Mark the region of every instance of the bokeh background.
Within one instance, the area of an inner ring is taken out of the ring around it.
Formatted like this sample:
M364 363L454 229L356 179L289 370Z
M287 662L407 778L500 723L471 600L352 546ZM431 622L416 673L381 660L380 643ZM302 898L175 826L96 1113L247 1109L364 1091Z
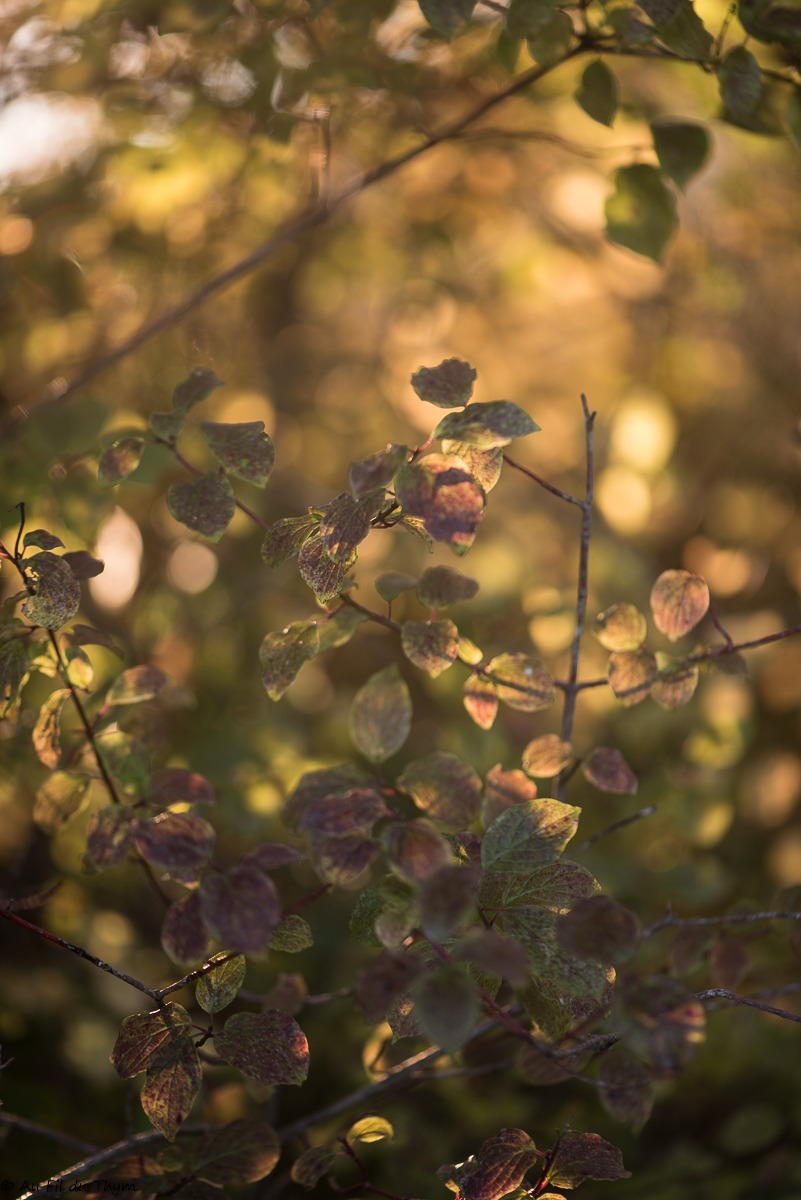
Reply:
M59 403L63 381L262 243L287 220L510 81L494 50L492 7L451 45L429 34L413 0L323 4L181 0L171 3L9 0L0 8L0 354L5 431L0 457L2 538L13 543L20 500L30 521L105 559L106 572L88 585L83 616L124 646L128 663L156 662L179 684L172 709L136 710L137 730L170 765L189 765L214 782L221 858L280 831L277 810L303 770L351 757L346 715L354 692L374 670L401 659L391 634L364 626L350 644L307 666L277 706L263 695L256 656L263 635L315 610L292 564L271 573L259 559L260 532L239 512L218 546L199 540L170 517L164 494L181 469L156 447L120 489L102 491L96 473L98 449L168 404L174 385L201 365L225 379L201 413L218 421L263 420L276 445L276 468L265 493L241 484L237 494L267 521L298 514L344 490L349 463L393 441L417 444L438 419L408 385L413 370L458 355L478 369L477 400L510 399L528 409L543 431L512 450L520 462L572 492L583 487L582 391L597 411L597 507L591 566L591 613L625 598L644 607L658 572L680 565L707 577L718 614L736 640L754 639L799 622L801 535L798 381L801 376L801 158L783 138L759 137L721 122L715 80L690 65L615 61L622 103L611 130L594 123L572 100L583 63L567 64L469 130L369 189L254 271ZM581 697L576 745L610 742L621 747L641 780L637 797L602 797L577 777L569 799L584 806L585 837L650 803L658 813L590 849L581 858L613 895L652 922L671 904L683 915L792 904L801 878L801 641L789 639L749 655L749 677L710 673L687 708L667 714L649 702L624 712L604 688ZM621 1147L633 1179L614 1188L625 1200L801 1196L798 1027L743 1008L710 1013L709 1041L685 1079L662 1087L653 1118L638 1137L614 1123L585 1085L537 1089L508 1074L453 1081L387 1103L399 1138L375 1177L409 1195L446 1195L431 1171L463 1158L503 1125L522 1125L544 1146L560 1126L597 1130ZM132 990L16 929L3 928L0 979L4 1108L100 1146L143 1122L107 1060L121 1017L139 1007ZM89 809L52 840L31 823L32 800L46 773L31 752L29 730L51 682L37 678L26 691L20 730L0 721L0 856L9 896L64 882L33 919L148 981L173 977L157 940L161 912L133 869L88 877L80 859ZM506 649L538 654L563 675L574 621L578 514L508 469L491 499L476 546L459 566L482 584L477 599L453 615L489 657ZM602 207L616 166L653 159L646 121L660 115L709 121L714 153L679 204L681 227L660 266L607 243ZM514 768L528 739L559 728L559 712L505 713L482 735L462 710L460 666L431 681L406 664L416 715L406 757L449 749L485 771L497 762ZM345 1001L305 1008L313 1065L308 1087L267 1103L280 1124L361 1084L376 1040ZM779 922L711 940L689 981L699 988L734 981L745 993L798 980L798 946ZM308 912L318 943L299 960L277 955L251 968L247 987L266 992L281 971L302 973L312 994L348 986L365 953L346 938L353 897L343 891ZM454 559L397 531L370 534L355 571L362 603L378 604L370 581L384 569L413 571ZM76 1151L15 1130L2 1150L9 1179L37 1178L74 1160ZM228 1071L212 1068L197 1118L223 1121L253 1110L254 1094ZM676 969L668 932L642 952L651 969ZM582 675L603 674L606 654L588 637ZM92 651L99 684L113 676L114 656ZM712 0L697 7L715 30L726 6ZM189 431L184 452L204 466L202 442ZM586 1184L587 1200L611 1194L610 1185ZM18 586L4 570L4 596Z

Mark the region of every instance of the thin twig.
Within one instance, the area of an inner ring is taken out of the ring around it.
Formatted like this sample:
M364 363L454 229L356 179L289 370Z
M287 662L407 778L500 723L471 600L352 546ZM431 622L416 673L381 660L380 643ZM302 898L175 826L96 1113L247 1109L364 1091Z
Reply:
M751 996L744 996L725 989L714 988L696 994L696 998L702 1001L718 998L727 1002L722 1007L741 1005L751 1007L775 1016L801 1024L801 1014L769 1005Z
M563 501L583 509L584 505L583 501L552 484L528 468L519 463L504 452L503 461L508 465L536 483L545 490Z
M773 920L786 920L801 921L801 911L785 910L778 910L753 913L737 913L725 915L708 917L677 917L671 912L654 924L643 931L642 937L649 937L662 930L669 927L712 927L730 924L750 924Z
M33 1121L21 1116L0 1110L0 1124L62 1144L84 1155L97 1153L98 1149L96 1145Z
M631 824L656 813L657 807L654 803L640 810L605 827L587 839L572 850L573 854L585 851L597 842L609 836Z

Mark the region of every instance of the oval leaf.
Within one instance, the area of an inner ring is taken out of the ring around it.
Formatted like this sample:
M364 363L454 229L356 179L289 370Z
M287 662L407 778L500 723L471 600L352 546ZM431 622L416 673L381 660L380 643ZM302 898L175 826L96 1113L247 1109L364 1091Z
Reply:
M408 516L423 518L425 530L436 540L446 543L459 555L465 554L472 544L483 515L484 505L484 494L475 480L466 470L461 460L437 454L431 454L414 463L402 465L395 478L396 497Z
M242 1071L247 1076L265 1084L275 1085L303 1083L308 1075L309 1055L307 1039L297 1023L291 1016L278 1010L271 1010L261 1013L237 1013L228 1018L223 1029L214 1036L215 1050L226 1062Z
M651 165L638 163L618 169L614 176L615 190L605 203L606 233L611 241L658 262L678 226L675 196L666 185L659 170Z
M608 664L608 677L611 688L616 698L623 706L630 707L642 701L650 693L652 684L657 674L657 661L653 654L644 647L636 650L611 653Z
M553 678L541 662L521 653L506 653L493 658L487 666L487 673L495 684L498 699L515 709L527 712L537 711L555 702L556 694Z
M444 361L434 368L421 367L411 378L412 387L420 398L441 408L450 409L461 407L467 404L471 396L477 373L468 363L455 358ZM437 0L441 7L468 7L472 11L473 3L469 0Z
M633 604L624 602L615 604L597 616L593 624L592 632L603 647L611 651L628 651L638 649L645 639L647 628L645 617Z
M555 734L545 734L529 742L523 753L522 764L525 771L530 775L541 778L552 778L560 774L570 762L572 757L572 746Z
M167 497L168 507L173 517L190 529L201 534L214 543L219 541L233 517L236 509L234 492L226 476L213 471L190 481L183 480L169 486Z
M586 779L601 791L619 794L631 794L637 791L637 779L618 749L607 747L598 747L582 762L581 769Z
M139 437L125 437L117 441L102 452L98 462L98 479L101 486L106 487L114 486L131 474L139 465L144 447L144 440Z
M471 766L456 756L447 752L436 752L408 763L396 781L397 787L411 796L419 808L423 809L430 817L455 829L465 829L474 819L479 812L481 800L481 782L479 776Z
M704 578L684 570L676 569L663 572L656 581L652 589L650 601L656 627L671 641L676 641L697 626L708 610L710 602L709 588Z
M395 665L376 672L357 693L350 710L349 721L350 733L357 748L372 762L381 763L397 751L405 742L411 728L412 706L408 688Z
M232 424L224 424L207 421L201 421L200 428L212 453L226 471L261 488L265 487L273 468L275 460L275 448L270 438L264 431L264 423L260 421Z
M602 60L596 60L587 66L582 75L579 87L575 94L576 103L596 122L609 127L613 124L618 102L618 90L616 77Z
M437 438L467 443L483 450L489 450L504 446L517 438L526 436L541 429L520 406L509 401L495 401L495 402L471 404L459 412L450 413L442 419L431 436Z
M403 623L401 634L402 648L407 658L416 666L434 678L453 665L458 656L459 646L459 637L458 630L454 623L448 619L427 622L419 621L407 621Z
M35 585L35 594L29 597L22 606L22 613L34 624L47 629L57 630L73 617L78 610L81 598L80 586L69 566L63 559L49 551L43 551L25 560L25 567Z
M233 1002L244 980L246 972L246 965L244 956L240 954L232 956L223 954L214 957L211 961L222 960L199 979L196 988L196 1001L205 1012L212 1014L219 1012Z

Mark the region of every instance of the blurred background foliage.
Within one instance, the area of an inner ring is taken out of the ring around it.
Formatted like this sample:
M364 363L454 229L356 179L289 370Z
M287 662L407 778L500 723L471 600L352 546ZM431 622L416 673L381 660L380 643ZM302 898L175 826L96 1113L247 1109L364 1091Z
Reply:
M715 81L689 64L614 61L622 103L611 130L591 121L572 100L583 63L567 64L472 128L356 198L329 220L61 403L62 381L263 242L289 218L509 82L492 37L493 6L478 7L475 25L450 44L428 32L414 0L295 2L7 0L0 7L0 314L4 418L2 536L14 543L17 502L25 502L30 522L104 558L107 571L88 585L84 615L124 646L128 663L156 662L182 686L172 709L137 710L138 728L157 754L206 774L217 790L220 857L227 860L280 829L276 812L303 770L351 757L346 718L352 695L373 671L401 657L390 633L364 625L350 645L306 666L282 703L271 705L259 684L257 649L264 634L314 611L314 599L288 565L270 573L259 560L260 532L239 512L219 546L194 538L167 513L165 489L181 472L166 453L150 447L134 477L112 493L97 487L98 448L168 403L174 385L200 364L226 379L201 414L219 421L264 420L278 459L266 494L241 484L238 495L267 521L298 514L344 490L348 463L392 442L419 443L438 419L410 390L411 371L459 355L478 368L477 400L512 399L530 412L543 431L512 452L538 473L575 492L583 486L582 391L597 410L597 513L591 569L591 613L623 598L643 606L659 570L682 565L707 577L717 611L735 639L756 638L798 621L801 563L798 407L801 160L793 146L721 123ZM577 775L569 799L584 806L583 836L653 802L659 811L581 856L607 890L651 922L670 904L682 915L791 902L801 879L801 642L788 640L749 655L750 679L710 673L685 710L619 709L605 688L581 697L577 745L618 744L640 777L638 797L600 797ZM463 1158L503 1124L523 1126L544 1146L560 1125L594 1129L622 1147L632 1177L615 1194L653 1199L801 1196L801 1102L795 1026L740 1008L711 1014L709 1044L681 1083L668 1086L639 1138L618 1127L580 1082L539 1090L505 1074L453 1081L388 1103L401 1151L385 1149L384 1177L409 1194L440 1195L433 1168ZM4 928L0 983L5 1108L101 1146L122 1136L131 1108L107 1061L120 1018L139 1006L132 990L16 929ZM31 825L32 799L44 776L26 737L3 725L0 853L10 896L65 880L36 920L154 984L172 977L157 942L161 911L133 868L87 877L80 864L87 814L50 840ZM488 657L507 649L538 653L563 676L574 617L578 514L507 469L463 569L481 582L478 598L453 616ZM646 121L665 115L711 122L713 157L680 200L681 227L661 267L603 240L603 205L616 166L653 159ZM460 707L461 667L433 681L404 664L416 706L407 756L449 749L485 771L498 761L513 768L530 737L558 729L559 713L503 713L491 733L481 735ZM272 1117L280 1124L361 1084L379 1044L348 1005L335 1001L303 1010L312 1051L311 1081L297 1095L283 1092ZM246 986L267 991L281 971L301 971L312 993L347 987L365 954L343 934L353 898L343 891L308 910L317 948L253 965ZM735 931L744 992L795 981L786 929ZM378 606L370 580L388 568L420 573L435 558L404 532L374 531L359 553L359 600ZM76 1152L16 1131L5 1148L8 1177L40 1176L73 1160ZM249 1111L255 1096L226 1070L213 1067L199 1119L227 1120ZM651 969L671 969L671 931L645 947ZM724 977L711 946L690 979L699 988ZM603 674L606 654L587 638L582 674ZM30 728L49 683L29 686L22 724ZM118 669L111 654L91 651L100 682ZM727 15L719 0L698 5L713 30ZM189 438L186 453L203 466L203 443ZM588 1184L582 1195L602 1197L610 1185Z

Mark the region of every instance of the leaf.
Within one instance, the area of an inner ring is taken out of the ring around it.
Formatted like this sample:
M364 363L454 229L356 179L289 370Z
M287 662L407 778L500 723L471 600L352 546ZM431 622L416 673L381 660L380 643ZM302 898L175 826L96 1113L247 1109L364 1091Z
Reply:
M457 1051L469 1038L479 1015L479 1005L475 987L462 964L449 963L424 973L413 985L410 993L414 1003L415 1017L425 1033L433 1042L449 1052Z
M147 1070L150 1063L159 1052L172 1041L180 1043L186 1038L191 1038L194 1031L188 1012L183 1006L167 1000L163 1006L155 1011L130 1015L123 1020L110 1057L111 1062L120 1077L125 1080Z
M264 998L266 1008L277 1009L294 1016L303 1008L307 1000L308 992L304 979L300 974L282 972L273 986L269 989Z
M379 1116L367 1116L358 1120L350 1127L345 1135L346 1140L350 1143L361 1142L368 1144L387 1138L392 1139L395 1131L389 1121Z
M303 855L298 849L285 843L271 842L264 842L257 845L245 853L239 861L243 864L255 866L260 870L267 872L302 859Z
M390 666L374 674L358 691L351 706L349 717L350 734L357 748L373 763L382 763L398 750L405 742L411 728L412 706L408 687L395 666Z
M619 998L622 1019L627 1033L627 1045L644 1059L654 1079L675 1080L687 1066L704 1040L706 1019L703 1006L692 993L679 981L665 976L654 975L643 979L636 979L622 989Z
M153 774L148 785L146 799L148 804L164 808L177 804L209 805L214 803L215 797L212 785L201 775L185 768L162 768Z
M448 619L434 621L404 621L401 631L402 648L407 658L416 666L434 678L453 665L458 656L459 636L457 627Z
M475 917L478 885L477 872L471 868L449 863L430 873L421 882L419 894L420 920L421 927L426 936L441 941L454 935L471 916Z
M542 663L522 653L506 653L493 658L487 666L487 674L495 684L497 698L516 710L527 712L537 711L555 702L556 692L552 677Z
M257 1182L271 1173L280 1158L280 1143L274 1130L264 1122L245 1119L239 1119L221 1127L208 1130L202 1138L193 1139L188 1166L191 1172L217 1187L223 1188L227 1185Z
M216 1014L233 1002L244 980L246 972L246 964L244 956L240 954L232 957L225 954L216 955L210 960L213 964L217 959L221 959L220 963L200 977L196 986L196 999L199 1006L207 1013Z
M525 1081L538 1087L551 1085L568 1081L584 1068L590 1057L590 1049L579 1046L571 1053L572 1044L570 1039L564 1039L550 1050L546 1045L539 1046L533 1043L525 1043L520 1047L516 1059L516 1067Z
M289 914L280 921L273 932L269 944L269 949L277 952L288 953L298 953L313 946L314 940L310 925L298 914Z
M544 734L530 741L523 752L522 763L524 770L530 775L541 778L552 778L560 774L570 763L572 756L572 748L569 742L564 741L556 734Z
M102 757L107 770L125 791L140 794L144 789L148 780L150 769L145 747L134 737L121 730L103 731L96 739L96 746ZM97 776L98 774L94 751L87 745L84 757L81 761L82 768Z
M155 1128L172 1142L175 1138L181 1125L188 1115L201 1086L202 1074L198 1053L190 1039L183 1038L166 1043L148 1064L146 1079L140 1098L143 1110Z
M449 607L459 601L471 599L479 590L478 582L447 566L435 566L425 570L417 585L416 591L417 597L422 605L433 610Z
M42 831L51 835L67 825L84 806L89 780L85 777L72 775L62 771L55 771L37 790L33 811L33 819Z
M331 600L341 592L349 571L356 559L355 552L350 559L335 562L328 556L324 539L318 531L305 540L299 551L299 570L304 581L313 591L317 599L324 603Z
M503 463L503 448L483 449L471 443L442 438L442 451L446 456L458 458L486 494L494 488L501 476Z
M21 609L22 613L34 624L46 629L57 630L75 615L80 605L81 597L80 586L69 566L62 558L49 551L43 551L25 560L26 573L31 577L35 585L35 594L27 598Z
M209 936L202 920L199 891L193 891L186 896L172 903L166 912L161 931L161 944L166 954L177 964L187 965L202 961L206 956Z
M297 553L310 535L319 526L319 518L315 516L303 516L305 517L284 518L269 526L261 547L261 557L268 567L275 568L281 565Z
M282 820L291 829L298 829L308 806L327 796L341 794L354 787L363 786L374 786L375 779L362 769L351 763L307 772L303 774L299 782L286 801L281 811Z
M326 553L333 562L342 563L353 563L355 549L367 536L370 531L372 519L380 509L384 501L384 494L374 493L363 499L356 499L346 491L327 504L320 528L320 533Z
M197 404L205 400L212 391L224 385L224 381L217 376L215 372L208 368L199 367L193 370L188 377L176 386L173 392L172 401L174 409L186 412Z
M517 873L527 873L544 864L555 860L576 832L580 809L553 799L538 799L514 806L501 813L486 831L481 848L481 861L486 871Z
M496 1200L519 1188L527 1172L536 1165L540 1156L532 1139L522 1129L506 1128L484 1142L476 1155L471 1157L464 1163L439 1169L440 1178L446 1181L446 1175L453 1180L453 1185L463 1200Z
M111 706L134 704L154 699L169 682L169 678L165 672L156 666L142 665L127 669L116 679L107 692L106 703Z
M637 790L637 779L621 753L616 748L606 747L598 747L582 761L581 768L584 777L599 790L616 794L634 794Z
M109 650L120 658L124 658L124 652L107 633L82 624L77 624L65 635L71 644L77 646L92 644L101 646Z
M297 1023L291 1016L278 1010L270 1010L260 1013L239 1012L229 1017L222 1030L214 1035L215 1050L226 1062L242 1071L247 1076L265 1084L275 1085L303 1083L308 1076L309 1056L307 1039Z
M451 409L463 407L470 401L477 372L469 363L455 358L443 361L435 368L421 367L411 378L412 386L419 398L440 408ZM440 0L444 8L451 8L450 19L466 20L472 12L476 0ZM423 8L425 17L433 27L437 27Z
M612 127L618 104L618 88L615 76L603 61L596 59L587 66L582 74L580 83L575 95L576 102L593 120L608 127Z
M407 515L423 519L425 529L435 540L447 543L458 556L465 554L474 541L477 529L483 516L484 496L479 486L464 468L460 460L437 454L430 454L415 462L403 465L395 476L396 497Z
M191 530L199 533L214 543L219 541L233 517L236 509L235 496L228 478L223 474L211 472L189 481L183 480L169 485L167 496L168 507L172 516Z
M54 690L47 698L40 708L32 734L33 746L38 758L45 766L54 769L58 766L61 758L60 735L60 724L61 714L65 703L70 694L68 688Z
M538 34L551 23L557 4L557 0L511 0L507 10L506 21L506 30L513 36L523 38L529 38Z
M370 832L377 820L392 815L378 792L372 787L357 787L311 801L306 807L298 823L300 829L309 831L328 837L342 837L357 833L366 834Z
M416 891L393 874L384 878L375 890L380 902L379 907L373 918L373 928L380 944L392 948L399 946L418 922L419 916Z
M93 813L87 826L87 852L89 860L97 869L107 869L118 865L128 854L138 822L132 811L128 807L115 806L98 810Z
M125 437L118 440L103 450L98 461L98 481L102 487L109 487L114 486L131 474L139 466L144 448L144 439L140 437Z
M494 929L480 929L461 939L454 951L455 956L473 963L489 974L506 980L514 986L522 986L529 977L529 967L525 952L521 944L513 940L503 937Z
M763 88L761 71L758 61L752 53L741 45L731 49L725 56L717 69L718 80L725 116L737 124L742 124L752 117L760 102Z
M597 616L593 624L592 632L603 647L611 651L634 651L640 648L645 638L647 631L646 619L636 606L626 602L615 604Z
M338 837L310 834L310 848L312 863L321 880L337 885L346 886L356 880L371 864L380 853L380 841L357 834Z
M357 499L365 496L379 488L384 489L391 481L398 468L406 460L409 450L406 445L391 444L385 449L351 465L349 469L349 483L353 496Z
M245 954L260 954L266 949L273 931L281 919L282 907L279 895L271 879L253 865L238 863L225 873L219 871L206 873L201 880L199 894L202 917L208 932L229 949L240 951Z
M560 916L557 922L557 936L560 946L570 954L606 965L618 966L628 960L636 950L640 940L641 930L640 922L633 912L604 895L595 895L578 901L570 911Z
M650 690L651 697L660 707L672 711L679 709L688 703L694 694L699 680L699 671L697 665L681 661L670 660L666 655L657 655L657 662L659 669Z
M367 615L351 605L343 603L334 611L327 614L321 619L316 620L316 626L318 633L320 653L347 644L351 639L357 628L369 619Z
M272 440L264 431L264 423L260 421L230 424L202 421L200 429L212 453L226 472L262 488L266 486L275 462L275 450Z
M647 164L634 164L617 169L614 176L615 192L605 201L606 234L611 241L658 262L677 227L675 196L665 184L659 170Z
M529 52L539 65L545 67L556 65L566 57L574 38L574 26L568 13L557 9L548 24L526 39ZM541 7L552 7L549 3Z
M455 829L466 828L478 814L481 801L481 779L470 765L451 753L439 751L408 763L396 781L397 787L412 796L417 806L425 811L428 816Z
M105 567L104 563L90 554L86 551L79 551L67 552L61 556L63 561L67 564L77 580L82 580L96 577L104 571Z
M384 831L382 838L390 867L406 882L422 882L453 861L449 845L445 839L432 823L423 817L406 821L394 821Z
M0 646L0 704L5 705L5 712L17 700L23 683L28 673L28 656L20 638L14 637Z
M468 443L486 451L504 446L517 438L526 436L541 429L521 407L509 401L496 401L487 403L473 403L460 411L450 413L441 420L431 436L436 438Z
M481 814L485 827L489 826L500 813L516 804L531 802L537 798L537 786L519 770L506 771L500 764L496 764L487 774L481 808Z
M23 541L23 547L26 549L32 546L44 550L53 550L59 548L64 547L64 543L60 538L46 530L42 529L38 529L27 532L24 536Z
M293 1181L301 1185L307 1190L312 1190L330 1171L334 1162L343 1152L337 1145L321 1145L310 1147L301 1153L292 1166L290 1174Z
M423 970L423 964L418 955L406 952L383 950L369 965L357 975L355 990L356 1002L365 1019L373 1023L381 1023L399 998L407 993L410 986Z
M576 1188L587 1179L600 1180L616 1180L630 1177L630 1173L624 1169L620 1151L596 1133L564 1132L559 1135L548 1174L549 1183L564 1188Z
M185 410L176 410L174 411L157 411L150 414L149 421L149 427L156 437L166 442L170 445L174 445L184 426L186 415Z
M463 704L471 718L482 730L489 730L492 726L496 717L499 703L495 684L480 674L470 675L465 683L463 693Z
M373 585L378 595L389 604L405 591L415 587L418 581L416 577L404 572L391 571L383 573L376 578Z
M629 707L641 702L650 693L652 685L657 673L657 661L653 654L643 646L637 650L616 652L611 654L608 663L608 679L614 695L622 706Z
M270 700L278 701L292 683L304 664L314 658L319 651L319 633L316 623L312 621L293 622L280 632L271 632L264 637L259 652L262 683Z
M653 1108L654 1100L652 1084L642 1062L621 1045L616 1045L604 1053L599 1063L599 1079L603 1086L599 1090L599 1097L605 1109L617 1120L626 1124L637 1134L647 1122Z
M183 883L192 883L198 880L212 853L216 839L214 828L203 819L187 812L163 812L139 823L134 839L136 847L141 855L151 866L165 873L167 877Z
M710 139L706 128L700 123L661 118L650 123L654 147L662 171L683 191L689 182L705 165L710 153Z
M529 874L511 874L499 877L503 886L502 903L504 907L539 905L557 914L567 912L578 902L600 892L600 884L585 868L574 862L561 858L538 868ZM486 881L491 882L495 876L486 876Z
M690 0L684 0L672 20L659 24L657 28L660 41L666 46L681 56L692 58L706 59L713 45L713 37L705 28L702 21L696 12ZM646 5L640 5L647 11Z
M656 627L674 643L698 625L708 611L710 598L708 586L703 578L684 570L677 569L664 571L656 581L651 591L650 602Z

